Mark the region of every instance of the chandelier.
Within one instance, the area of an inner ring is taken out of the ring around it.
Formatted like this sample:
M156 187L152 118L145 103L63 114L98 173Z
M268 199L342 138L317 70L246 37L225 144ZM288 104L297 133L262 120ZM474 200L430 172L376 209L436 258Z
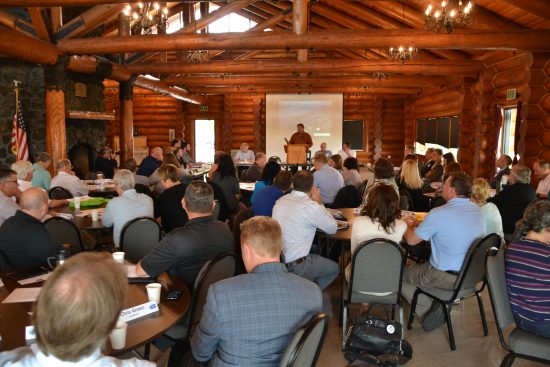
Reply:
M393 48L393 47L389 49L388 58L390 60L399 60L402 64L406 61L410 61L414 60L417 56L418 52L416 48L411 47L407 48L401 46L397 48Z
M389 78L389 74L388 73L380 72L371 72L366 75L371 79L375 79L380 80Z
M156 2L152 3L148 3L138 2L136 7L132 8L131 4L127 4L123 11L124 17L124 22L126 27L129 28L131 35L147 35L152 34L153 28L157 28L157 34L166 34L166 30L168 26L168 9L165 5L161 10L160 4Z
M465 8L463 5L462 0L459 0L458 5L458 9L453 8L451 4L449 7L452 10L448 11L448 3L444 0L443 0L441 4L441 9L434 9L430 4L425 11L425 30L429 31L438 32L442 29L442 25L445 29L446 33L451 33L455 25L460 25L464 27L469 27L473 22L473 17L471 12L472 8L472 3L469 1ZM433 9L434 11L432 16Z

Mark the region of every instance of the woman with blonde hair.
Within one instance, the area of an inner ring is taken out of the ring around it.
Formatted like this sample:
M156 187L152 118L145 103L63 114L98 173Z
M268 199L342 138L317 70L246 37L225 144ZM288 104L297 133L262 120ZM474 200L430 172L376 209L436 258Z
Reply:
M183 168L178 159L173 153L168 153L163 155L162 165L166 165L169 164L175 166L177 169L178 174L178 178L180 182L189 183L192 179L187 170ZM163 193L165 189L161 182L158 172L158 167L151 175L149 178L149 186L154 186L153 192L156 198Z
M502 237L504 236L503 231L502 219L499 211L495 204L486 201L490 197L491 189L489 184L484 178L477 178L473 180L472 190L470 200L474 203L479 206L485 219L486 227L486 233L488 234L495 233Z
M409 209L420 212L424 212L428 211L428 203L422 192L423 181L421 179L417 162L412 159L407 159L402 163L399 185L399 191L406 191L412 199L413 208Z

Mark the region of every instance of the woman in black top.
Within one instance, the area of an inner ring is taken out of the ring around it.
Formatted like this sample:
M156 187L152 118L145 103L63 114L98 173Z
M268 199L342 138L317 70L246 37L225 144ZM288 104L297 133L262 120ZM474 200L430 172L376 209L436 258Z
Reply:
M429 210L427 201L422 192L422 187L423 183L420 177L419 170L417 162L411 159L408 159L403 162L401 172L399 183L399 189L408 192L412 200L413 208L409 209L419 212L426 212Z
M241 197L240 192L239 181L237 177L235 167L231 156L226 154L222 156L221 155L217 169L213 174L211 178L212 182L220 186L223 191L229 208L232 213L236 213L239 208L239 202Z

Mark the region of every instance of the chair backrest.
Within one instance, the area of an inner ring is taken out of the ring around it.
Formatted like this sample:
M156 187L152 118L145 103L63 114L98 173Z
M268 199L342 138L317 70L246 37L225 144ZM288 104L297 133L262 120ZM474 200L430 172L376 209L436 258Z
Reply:
M60 244L70 244L73 250L77 252L84 251L81 235L80 231L72 221L59 217L52 217L45 221L44 224L45 227L52 236L54 240Z
M361 184L359 187L358 192L360 198L363 198L366 189L368 185L368 179L365 179Z
M212 212L212 217L214 221L218 220L219 216L220 216L221 206L218 200L214 200L215 204L214 208Z
M502 240L499 235L492 233L479 240L475 241L470 248L464 259L463 264L455 282L454 288L456 293L454 296L456 299L456 296L461 289L473 289L482 281L485 286L485 267L484 267L487 250L493 247L499 249L501 245Z
M154 199L153 193L151 191L149 187L149 186L143 184L137 183L136 183L134 187L134 188L138 194L139 193L145 194L153 199Z
M312 318L306 325L298 330L288 346L279 364L279 367L308 366L314 367L316 364L323 345L328 323L326 315L323 313L319 313Z
M401 210L409 210L409 203L408 198L400 193L399 198L399 205Z
M399 304L401 291L402 279L406 256L404 249L395 242L386 239L376 238L360 244L353 254L351 262L351 273L349 285L348 301L352 301L353 297L356 292L367 292L372 295L391 293L384 297L386 302L382 301L379 303L394 304Z
M353 185L346 185L339 190L336 195L331 207L338 208L354 208L358 207L361 203L361 199L355 186Z
M214 283L227 278L233 277L235 273L235 256L230 253L223 253L204 264L196 278L193 292L189 314L189 325L187 331L187 338L193 335L194 330L198 324L201 318L206 300L209 286Z
M401 190L399 191L400 199L400 206L402 210L405 210L415 211L414 203L412 198L410 194L407 190ZM405 199L406 201L407 208L405 209L403 207L405 204Z
M154 218L148 217L138 217L125 224L121 231L120 238L120 250L125 252L125 258L131 262L136 263L149 253L153 249L157 247L162 237L162 231L161 227Z
M486 274L489 293L500 341L506 348L506 344L504 340L503 331L510 325L514 323L514 320L510 304L505 277L505 270L504 251L491 248L488 250L486 260Z
M280 164L282 161L280 157L278 156L271 156L268 160L268 161L278 163Z
M73 196L70 191L62 187L58 186L54 187L52 187L49 191L49 198L53 200L69 199L74 197Z
M253 212L251 207L241 207L239 211L235 216L233 220L232 226L232 230L236 243L240 248L240 236L241 232L240 227L243 222L253 217Z
M435 208L446 204L446 200L441 196L436 196L436 197L432 199L431 204L431 208Z

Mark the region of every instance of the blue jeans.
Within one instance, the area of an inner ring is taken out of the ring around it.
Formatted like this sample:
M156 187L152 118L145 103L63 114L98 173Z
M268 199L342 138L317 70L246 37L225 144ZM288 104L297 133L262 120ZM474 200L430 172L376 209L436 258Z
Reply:
M339 272L339 267L337 263L329 259L320 256L316 254L309 254L303 262L289 268L289 271L295 274L315 282L323 290L331 284L337 276Z
M536 335L542 337L550 338L550 323L546 322L532 322L525 319L521 317L514 315L514 317L517 327L531 333Z

